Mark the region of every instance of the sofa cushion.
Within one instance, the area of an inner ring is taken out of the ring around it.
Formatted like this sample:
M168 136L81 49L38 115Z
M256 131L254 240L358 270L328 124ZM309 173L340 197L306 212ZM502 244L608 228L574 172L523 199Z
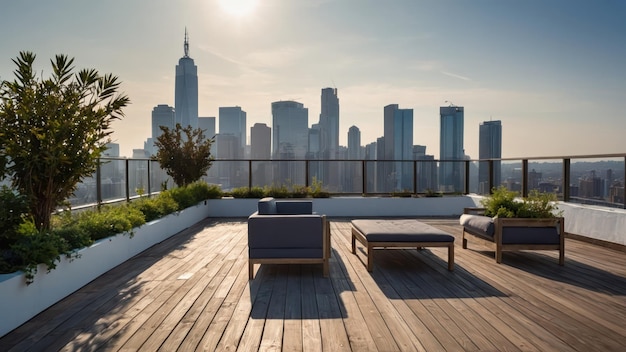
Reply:
M270 215L277 214L277 210L276 203L275 199L271 197L265 197L267 198L260 199L258 202L258 214L263 215Z
M402 219L362 219L351 221L352 225L364 235L369 242L454 242L454 236L447 233L432 226L416 220Z
M474 232L478 232L487 236L492 237L494 236L495 227L492 218L487 216L468 214L463 214L460 218L460 224L464 227L474 231Z

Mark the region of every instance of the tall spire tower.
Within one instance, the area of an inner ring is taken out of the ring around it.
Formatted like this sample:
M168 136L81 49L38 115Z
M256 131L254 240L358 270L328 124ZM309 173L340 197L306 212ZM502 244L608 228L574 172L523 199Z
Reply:
M184 48L184 58L189 58L189 47L188 36L187 29L185 26Z
M176 123L180 123L182 127L190 126L194 129L198 127L198 83L197 68L193 60L189 55L189 40L187 30L185 27L184 46L184 56L179 59L179 63L176 67L175 90L175 109Z

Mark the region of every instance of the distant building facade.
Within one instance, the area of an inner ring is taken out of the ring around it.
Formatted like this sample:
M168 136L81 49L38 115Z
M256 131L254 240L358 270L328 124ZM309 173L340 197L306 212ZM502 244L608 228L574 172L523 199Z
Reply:
M216 118L214 117L199 117L198 120L198 128L202 129L204 134L207 139L211 139L215 137L216 133Z
M463 137L464 129L464 108L459 106L448 106L446 107L440 107L440 150L439 185L441 191L452 192L459 192L463 191L464 169L463 161L465 157L464 150L464 141Z
M497 120L495 121L486 121L480 124L479 129L479 159L481 160L494 158L499 160L502 156L502 128L501 121ZM489 185L489 162L485 161L479 163L479 172L478 176L479 186L478 192L481 194L487 194L490 192ZM497 187L502 183L501 166L501 161L498 160L493 162L493 186Z
M238 146L238 150L236 153L240 158L243 157L245 147L247 142L246 113L238 106L233 107L219 107L219 135L233 135L239 141Z
M153 108L151 118L151 124L152 136L148 140L146 144L145 148L151 155L155 155L158 151L154 144L159 136L161 136L163 132L161 126L167 127L168 129L173 130L175 127L175 113L174 108L168 105L164 104L160 104Z
M398 104L391 104L384 107L384 160L393 160L394 162L384 164L387 183L386 187L388 191L412 190L413 186L413 167L412 163L402 162L413 160L413 109L400 109Z

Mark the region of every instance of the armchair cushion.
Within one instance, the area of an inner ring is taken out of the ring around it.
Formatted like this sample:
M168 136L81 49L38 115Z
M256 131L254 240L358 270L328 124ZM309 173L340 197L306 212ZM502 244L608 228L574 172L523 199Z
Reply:
M473 232L477 232L482 235L487 236L493 238L495 229L494 223L492 218L487 216L468 214L463 214L460 218L460 224L467 229Z

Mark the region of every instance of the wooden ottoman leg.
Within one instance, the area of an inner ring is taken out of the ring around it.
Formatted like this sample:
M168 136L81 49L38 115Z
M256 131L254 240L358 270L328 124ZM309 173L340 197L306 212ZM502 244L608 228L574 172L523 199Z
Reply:
M356 238L354 234L355 233L352 233L351 240L351 249L353 254L356 254L356 243L355 245Z
M249 262L249 280L252 280L254 277L254 265L252 261L250 259Z

